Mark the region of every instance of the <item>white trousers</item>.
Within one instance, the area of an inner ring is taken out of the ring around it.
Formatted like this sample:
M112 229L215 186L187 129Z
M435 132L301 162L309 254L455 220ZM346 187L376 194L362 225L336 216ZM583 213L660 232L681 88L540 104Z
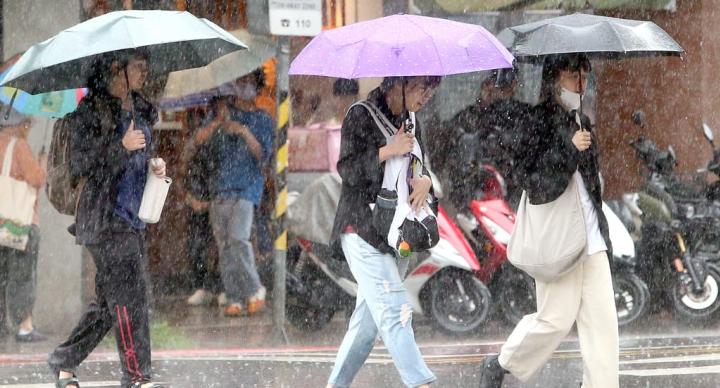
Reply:
M500 365L522 381L528 381L545 365L566 335L577 322L579 340L583 363L583 388L619 388L619 340L616 310L610 270L606 252L602 251L584 259L576 268L554 282L549 283L537 282L537 313L525 316L518 324L502 348L499 358Z

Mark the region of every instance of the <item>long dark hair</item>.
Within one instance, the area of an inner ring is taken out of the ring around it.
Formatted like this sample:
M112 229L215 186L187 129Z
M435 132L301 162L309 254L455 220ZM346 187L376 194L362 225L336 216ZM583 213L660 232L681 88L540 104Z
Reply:
M143 49L134 49L132 50L116 51L98 55L93 62L91 66L91 71L86 84L91 94L106 92L113 78L112 65L116 62L120 67L120 69L124 69L128 64L131 59L143 59L149 62L149 53Z
M592 68L589 59L586 54L580 53L576 54L566 54L549 56L545 59L543 68L541 86L540 97L539 101L544 102L556 95L556 88L555 84L561 71L568 70L578 71L582 69L587 72L590 72Z

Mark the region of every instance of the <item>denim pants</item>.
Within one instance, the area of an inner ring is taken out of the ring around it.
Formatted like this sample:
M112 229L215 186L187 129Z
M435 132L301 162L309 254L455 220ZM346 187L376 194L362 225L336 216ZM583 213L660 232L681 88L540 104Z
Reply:
M211 206L210 217L216 241L219 251L219 262L223 285L229 302L240 304L260 290L261 284L256 266L255 258L252 244L250 240L254 217L254 204L244 199L216 199Z
M409 259L402 259L380 252L356 234L344 234L341 238L342 248L351 270L358 283L358 292L355 309L351 317L348 330L339 349L335 364L328 383L335 387L348 387L370 354L379 332L405 385L409 387L413 387L434 382L436 378L426 365L415 341L412 325L412 311L403 282Z

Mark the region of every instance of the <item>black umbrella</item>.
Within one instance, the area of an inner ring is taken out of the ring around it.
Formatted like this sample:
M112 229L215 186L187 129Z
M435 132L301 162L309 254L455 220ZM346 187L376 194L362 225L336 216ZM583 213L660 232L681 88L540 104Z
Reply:
M542 61L546 55L585 53L591 58L621 58L631 56L679 56L684 52L683 48L668 34L653 22L622 19L577 13L507 28L498 35L499 40L511 50L517 60L523 62Z

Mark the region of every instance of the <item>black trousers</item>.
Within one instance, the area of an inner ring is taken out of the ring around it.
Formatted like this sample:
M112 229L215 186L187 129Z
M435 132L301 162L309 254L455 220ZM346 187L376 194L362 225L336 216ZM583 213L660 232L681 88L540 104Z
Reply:
M32 225L26 249L22 251L6 247L0 247L0 332L4 332L6 328L6 310L9 314L12 329L16 329L21 322L32 315L36 294L36 272L40 238L38 225Z
M74 372L77 367L95 348L110 330L114 330L122 371L121 386L126 387L137 381L147 380L151 379L151 357L146 278L144 271L146 258L144 232L134 230L122 220L117 220L111 228L104 234L100 244L86 246L91 253L97 268L96 283L97 300L90 305L66 341L58 346L50 356L48 361L50 366L57 375L59 370Z

